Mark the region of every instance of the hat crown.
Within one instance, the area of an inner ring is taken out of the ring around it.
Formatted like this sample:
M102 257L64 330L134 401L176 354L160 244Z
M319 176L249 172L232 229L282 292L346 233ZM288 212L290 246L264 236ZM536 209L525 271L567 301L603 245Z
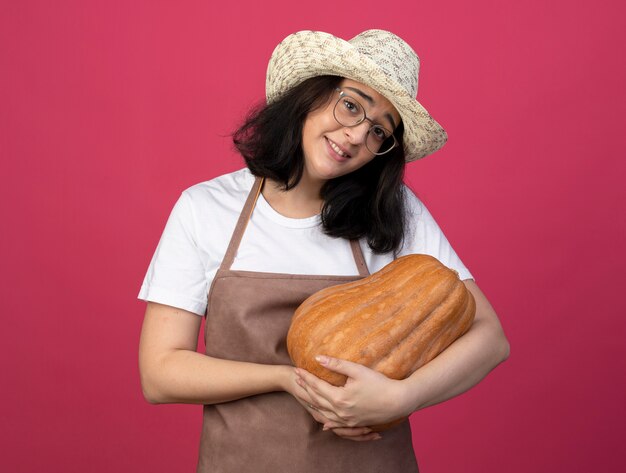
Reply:
M377 64L386 76L404 89L411 97L416 97L418 88L418 79L420 63L419 57L411 47L403 40L391 32L380 30L367 30L347 41L362 55Z

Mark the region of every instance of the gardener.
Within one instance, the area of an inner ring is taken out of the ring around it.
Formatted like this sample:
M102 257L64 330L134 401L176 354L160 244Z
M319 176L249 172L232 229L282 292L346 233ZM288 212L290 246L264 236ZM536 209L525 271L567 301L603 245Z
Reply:
M144 394L151 403L204 403L204 418L198 465L199 472L417 472L408 420L380 435L366 427L408 416L411 412L446 400L471 388L508 356L508 345L496 314L424 205L402 182L405 164L437 151L447 141L445 132L416 100L419 62L415 53L402 39L386 31L368 30L348 41L320 32L303 31L290 35L276 47L268 66L266 90L268 104L253 111L233 138L248 167L187 189L175 205L138 296L148 302L140 343L140 370ZM345 387L334 387L291 364L284 342L293 312L309 295L330 285L354 281L382 268L396 257L413 253L430 254L457 272L477 302L476 318L470 330L436 358L403 381L392 380L363 366L343 360L320 358L320 363L350 378ZM206 315L206 355L196 352L201 320Z

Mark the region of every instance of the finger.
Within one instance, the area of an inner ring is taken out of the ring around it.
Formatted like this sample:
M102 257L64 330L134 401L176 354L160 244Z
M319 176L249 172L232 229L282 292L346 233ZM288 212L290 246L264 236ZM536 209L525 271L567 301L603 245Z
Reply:
M314 418L317 421L324 424L329 423L345 426L345 423L341 422L340 418L332 412L319 406L321 402L316 395L309 393L305 387L300 386L295 393L294 393L298 401Z
M322 413L322 411L315 406L298 395L297 395L296 399L311 415L317 422L325 425L330 423L334 421L332 421Z
M316 421L322 424L329 424L345 426L345 423L337 424L338 418L331 412L324 410L316 405L316 398L311 396L302 380L297 377L296 382L297 386L293 394L295 398L312 416Z
M325 424L329 421L328 420L323 414L316 410L312 409L307 409L312 416L315 421L321 424Z
M340 422L329 420L328 421L324 423L323 430L328 430L332 429L348 427L345 422ZM367 426L363 426L364 429ZM349 428L353 428L355 427L351 427Z
M335 387L318 378L314 375L303 369L298 368L295 370L296 376L295 381L299 388L296 393L307 402L318 406L319 397L324 395L320 392L324 389L323 384L327 384L329 387L337 389Z
M306 405L308 410L312 411L313 410L320 412L328 419L329 423L332 422L332 427L343 427L347 426L347 419L343 417L338 413L336 408L331 399L324 398L323 395L316 391L312 385L307 385L304 380L301 379L296 381L304 395L297 394L300 400Z
M298 369L298 374L300 378L296 379L296 383L305 391L309 399L309 402L317 407L327 411L333 411L333 405L331 401L337 394L337 388L309 373L305 370Z
M362 365L346 360L331 357L323 355L317 355L315 358L321 365L330 370L344 375L350 378L357 378L364 370L369 369Z
M320 407L315 406L307 403L306 406L308 411L312 413L316 413L324 420L319 420L319 422L325 425L329 424L336 427L347 427L345 420L340 417L332 411L326 410ZM327 428L323 430L328 430Z
M352 435L339 429L334 429L333 432L340 437L348 440L357 441L369 441L378 440L382 438L380 434L373 432L368 434Z
M335 433L342 436L349 437L354 437L366 435L372 433L371 428L367 427L350 427L343 426L339 427L330 429ZM323 430L329 430L325 425Z

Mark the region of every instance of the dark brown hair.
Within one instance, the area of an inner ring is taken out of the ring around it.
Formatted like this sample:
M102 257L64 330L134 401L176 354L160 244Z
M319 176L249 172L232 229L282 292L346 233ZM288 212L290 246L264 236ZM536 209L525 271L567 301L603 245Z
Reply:
M402 143L403 126L401 122L394 132L400 146L385 155L378 156L354 172L329 180L323 185L320 196L324 202L321 214L323 229L327 235L351 239L366 238L368 244L375 253L398 252L402 244L406 222L403 179L405 164L405 158ZM254 175L266 177L283 184L283 189L288 190L296 186L301 179L304 167L304 158L302 148L302 128L307 115L325 104L343 79L336 76L318 76L307 80L294 87L274 102L255 107L246 118L244 122L233 134L233 143Z

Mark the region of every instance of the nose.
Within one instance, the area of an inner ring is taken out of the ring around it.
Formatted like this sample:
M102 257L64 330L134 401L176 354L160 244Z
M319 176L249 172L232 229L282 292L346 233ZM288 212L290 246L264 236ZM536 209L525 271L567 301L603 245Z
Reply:
M370 125L368 121L364 120L363 122L351 127L345 127L344 132L346 136L352 144L364 144L366 140L369 131Z

